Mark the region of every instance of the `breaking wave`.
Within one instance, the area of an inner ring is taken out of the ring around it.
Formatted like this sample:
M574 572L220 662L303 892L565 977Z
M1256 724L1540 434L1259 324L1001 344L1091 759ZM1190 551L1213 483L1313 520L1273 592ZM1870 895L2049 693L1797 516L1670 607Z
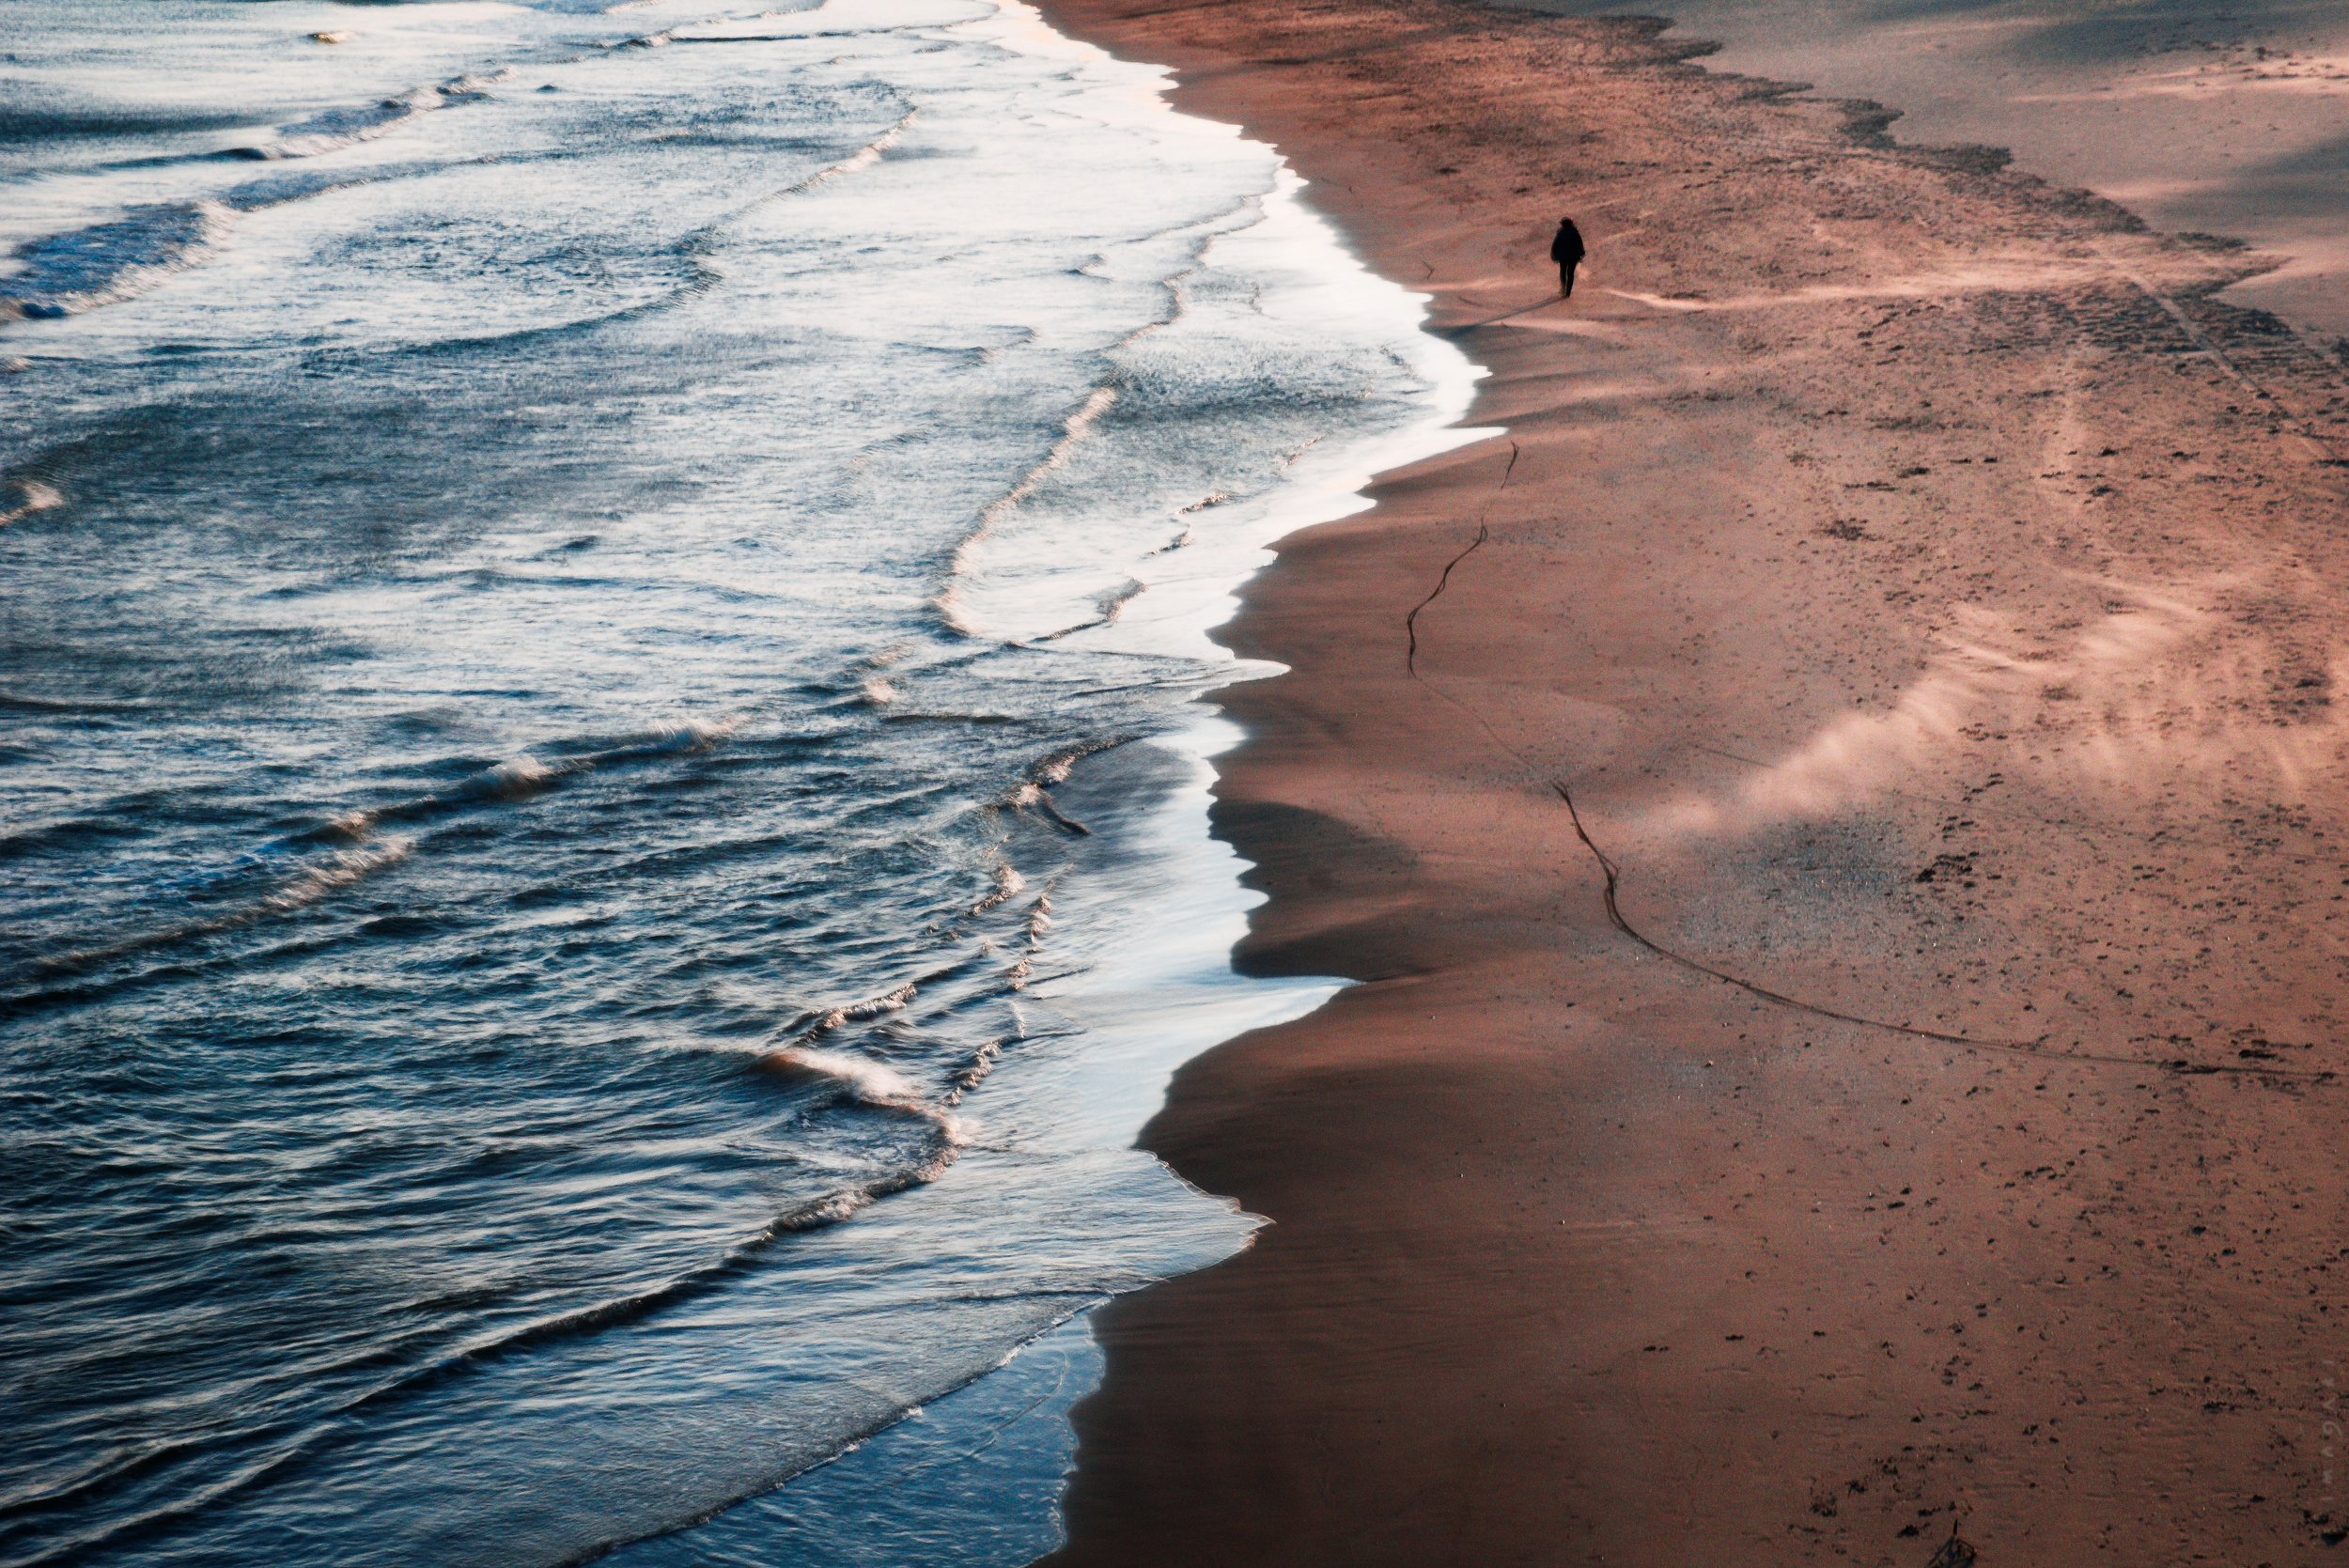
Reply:
M0 318L56 318L136 296L203 259L226 240L234 219L230 208L214 200L182 204L157 204L132 210L120 218L30 241L16 252L16 271L0 280Z
M264 161L309 158L380 137L424 115L454 105L482 101L490 96L490 88L512 79L516 73L509 67L479 75L466 74L434 85L422 85L370 104L327 110L300 122L282 127L271 142L231 149L230 156Z

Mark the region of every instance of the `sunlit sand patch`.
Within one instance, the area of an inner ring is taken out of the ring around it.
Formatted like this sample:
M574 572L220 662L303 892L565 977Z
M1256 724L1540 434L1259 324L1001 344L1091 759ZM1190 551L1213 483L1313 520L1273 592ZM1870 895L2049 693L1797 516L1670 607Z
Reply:
M1882 299L1938 299L1959 294L2046 291L2112 280L2115 269L2107 261L2032 256L1992 257L1965 264L1904 273L1855 284L1824 285L1771 293L1750 293L1716 296L1667 295L1601 287L1596 291L1657 311L1675 314L1758 310Z
M2099 581L2104 611L2088 621L2066 623L2058 638L2033 637L1986 607L1961 606L1925 671L1888 708L1839 715L1784 757L1723 793L1686 796L1660 809L1658 826L1682 832L1737 832L1788 819L1827 817L1902 792L1939 797L1954 770L1991 768L2009 780L2074 791L2143 810L2185 780L2217 781L2277 800L2300 800L2312 779L2349 757L2349 718L2331 697L2349 678L2349 647L2306 645L2292 638L2276 584L2217 577L2172 588Z
M2237 91L2332 95L2349 91L2349 56L2273 56L2263 59L2205 64L2186 70L2149 73L2077 90L2017 95L2012 102L2049 104L2108 102L2167 97L2204 97Z
M1529 313L1508 324L1527 330L1573 336L1608 348L1624 346L1627 335L1618 327L1602 320L1556 313Z

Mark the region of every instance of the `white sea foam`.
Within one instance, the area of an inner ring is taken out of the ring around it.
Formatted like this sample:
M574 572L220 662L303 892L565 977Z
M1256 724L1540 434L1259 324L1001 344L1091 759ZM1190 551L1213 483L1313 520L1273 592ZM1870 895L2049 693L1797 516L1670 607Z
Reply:
M911 1118L933 1126L938 1142L928 1158L906 1175L910 1185L924 1185L936 1181L972 1141L970 1126L954 1110L963 1096L959 1083L935 1103L911 1081L887 1065L844 1052L796 1045L780 1048L759 1058L760 1064L770 1072L817 1079L837 1086L861 1105ZM882 1194L868 1187L846 1190L834 1196L862 1207ZM984 1069L969 1079L974 1084ZM827 1219L846 1218L827 1212Z
M437 84L420 85L371 104L331 109L282 129L274 140L236 149L241 155L261 160L310 158L391 133L414 117L454 105L485 100L493 87L512 79L514 71L508 67L478 75L468 74Z
M1001 863L996 868L994 875L994 887L989 893L972 906L970 912L974 915L987 912L1014 897L1027 886L1026 880L1017 869L1007 863Z
M744 722L740 714L715 718L692 717L643 730L636 738L638 742L657 751L677 753L706 750L736 733Z
M795 1070L842 1084L865 1103L895 1109L919 1110L924 1106L920 1093L907 1078L882 1064L839 1052L802 1047L785 1047L762 1059L775 1066Z
M7 482L6 488L0 488L0 527L14 522L39 512L61 505L64 498L54 487L36 479L21 478Z
M521 800L542 792L560 776L561 770L525 753L498 763L476 773L465 785L466 793L485 799L503 800Z

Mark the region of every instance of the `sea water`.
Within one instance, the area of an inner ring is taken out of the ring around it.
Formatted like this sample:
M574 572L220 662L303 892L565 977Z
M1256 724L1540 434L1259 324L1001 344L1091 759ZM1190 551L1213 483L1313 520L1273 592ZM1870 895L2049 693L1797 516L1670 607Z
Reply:
M0 0L0 1562L557 1563L619 1546L627 1562L1018 1562L1050 1547L1070 1406L1095 1375L1087 1308L1243 1246L1252 1222L1132 1147L1174 1065L1221 1038L1315 1006L1327 985L1241 981L1227 961L1252 898L1206 824L1212 755L1237 738L1197 698L1248 674L1206 636L1272 537L1350 508L1371 471L1455 442L1472 370L1418 328L1420 302L1352 262L1268 148L1166 107L1161 74L1060 39L1013 0L851 0L735 12L698 3Z

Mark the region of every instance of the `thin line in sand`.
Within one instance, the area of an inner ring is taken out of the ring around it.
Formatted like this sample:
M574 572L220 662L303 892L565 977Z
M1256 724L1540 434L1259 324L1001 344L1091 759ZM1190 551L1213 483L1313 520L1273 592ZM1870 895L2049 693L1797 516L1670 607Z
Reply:
M1602 905L1612 927L1642 948L1682 969L1732 986L1766 1002L1830 1020L1916 1039L2058 1063L2128 1067L2179 1077L2236 1077L2280 1088L2288 1084L2330 1085L2338 1077L2333 1071L2196 1063L2182 1058L2147 1058L2122 1053L2062 1049L2047 1045L2046 1035L2030 1039L1982 1037L1855 1014L1804 1000L1713 966L1660 943L1632 924L1620 908L1621 868L1594 840L1564 780L1552 776L1545 782L1565 806L1575 834L1603 874ZM1454 569L1489 539L1488 515L1514 471L1519 452L1513 438L1509 460L1479 520L1477 536L1445 565L1434 589L1405 616L1408 642L1407 671L1414 683L1469 717L1495 748L1537 775L1543 770L1498 734L1479 710L1435 685L1417 671L1417 618L1447 587Z

